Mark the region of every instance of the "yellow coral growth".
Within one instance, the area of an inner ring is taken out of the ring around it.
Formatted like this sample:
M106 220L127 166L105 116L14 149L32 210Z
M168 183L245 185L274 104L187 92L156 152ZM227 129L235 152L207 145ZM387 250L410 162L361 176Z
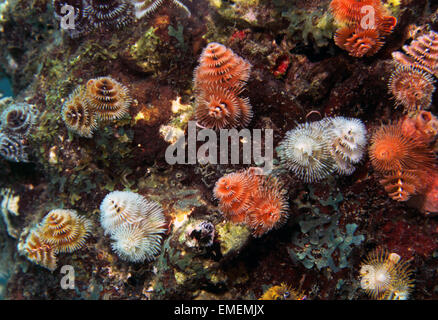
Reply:
M293 289L292 287L284 283L280 285L274 286L265 291L261 298L258 300L304 300L306 295L302 292L298 290Z

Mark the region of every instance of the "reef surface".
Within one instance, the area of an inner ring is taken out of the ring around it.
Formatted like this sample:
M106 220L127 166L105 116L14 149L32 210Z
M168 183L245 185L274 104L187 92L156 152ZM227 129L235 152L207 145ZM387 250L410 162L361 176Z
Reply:
M97 11L102 1L7 0L0 3L0 76L11 83L13 96L0 99L0 112L13 105L27 104L33 108L16 109L30 119L30 129L21 135L1 129L14 143L8 145L0 158L0 196L2 215L0 222L0 297L7 299L259 299L269 289L284 283L300 292L299 299L371 299L361 285L361 267L368 253L380 247L409 263L415 286L410 290L409 299L438 299L438 220L431 204L425 209L425 200L418 194L405 201L396 201L389 196L367 151L350 176L333 172L321 181L305 181L281 165L277 147L289 131L301 123L339 116L360 119L366 127L368 139L380 126L418 115L419 110L407 110L396 103L387 85L395 67L393 53L420 36L438 29L438 5L426 0L388 0L381 3L398 22L375 54L358 57L335 43L338 28L328 0L198 0L164 1L143 15L137 4L153 6L154 1L107 1L117 14L85 19L84 2ZM273 130L274 162L273 174L281 183L288 218L281 225L261 235L256 234L249 224L234 222L228 218L214 192L216 182L228 174L261 164L168 164L165 150L180 137L189 135L189 120L196 120L201 85L195 85L194 76L204 49L210 42L221 43L252 66L237 98L250 102L252 117L244 126L249 129ZM158 248L150 261L127 261L113 249L115 236L108 236L101 223L101 202L112 191L131 191L160 205L165 221ZM72 251L56 251L57 266L49 269L34 261L44 260L27 246L29 233L38 228L48 213L59 208L73 210L92 225L85 240ZM111 109L90 106L86 96L106 91L112 85L118 99L128 102L129 108L118 105ZM60 27L59 5L68 4L81 9L76 33ZM64 265L74 268L74 287L63 289ZM426 111L437 115L438 92L432 91ZM72 109L79 118L71 118L67 112L69 100L77 109ZM437 150L436 132L429 144L433 153ZM119 107L125 111L114 117L106 115ZM73 92L81 92L80 103L73 102Z

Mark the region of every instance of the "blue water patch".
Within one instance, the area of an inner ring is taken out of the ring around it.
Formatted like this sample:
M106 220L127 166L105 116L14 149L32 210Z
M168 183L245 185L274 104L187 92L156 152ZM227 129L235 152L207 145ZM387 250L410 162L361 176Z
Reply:
M7 283L7 279L6 278L2 278L0 275L0 296L0 300L4 300L3 291L5 290L1 290L4 288L1 288L1 287L5 287Z
M12 87L9 78L8 78L5 77L0 79L0 93L3 94L3 97L12 96L13 96Z

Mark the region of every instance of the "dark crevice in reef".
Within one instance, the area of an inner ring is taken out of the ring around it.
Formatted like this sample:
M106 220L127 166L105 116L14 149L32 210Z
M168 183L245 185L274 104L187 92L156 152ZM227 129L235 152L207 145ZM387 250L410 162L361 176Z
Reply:
M315 44L311 39L309 45L299 44L293 49L289 51L292 54L301 54L306 55L310 62L319 62L332 57L342 52L339 48L337 48L332 44L327 46L321 47L317 50L315 50Z

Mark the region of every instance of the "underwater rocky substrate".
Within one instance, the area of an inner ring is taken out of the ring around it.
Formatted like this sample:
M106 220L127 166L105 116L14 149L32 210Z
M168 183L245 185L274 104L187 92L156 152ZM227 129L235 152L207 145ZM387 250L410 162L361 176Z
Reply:
M232 223L220 210L220 201L214 197L214 186L220 178L249 166L216 164L169 165L164 157L168 144L186 133L187 121L195 119L200 100L193 77L200 56L209 43L220 43L251 64L252 68L237 98L249 100L253 117L245 125L250 129L272 129L275 148L298 123L319 121L327 117L343 116L360 119L366 127L369 139L382 124L393 123L411 114L396 104L387 87L394 69L393 54L420 37L438 28L437 5L424 1L382 1L391 15L397 18L397 23L375 55L361 57L348 45L337 46L334 39L338 27L327 0L301 1L265 0L219 1L180 1L184 7L170 0L141 18L135 18L135 8L127 1L108 1L123 6L130 17L122 16L104 23L88 17L81 21L84 33L79 35L60 30L56 13L58 1L39 1L8 0L1 3L0 19L1 69L12 82L13 98L2 99L1 112L14 101L36 106L38 117L32 130L14 141L25 148L16 159L30 161L26 163L1 158L0 183L3 218L0 223L0 298L13 299L258 299L271 288L285 284L304 293L306 299L368 299L369 295L361 288L361 268L366 255L381 247L409 262L415 282L410 299L436 299L438 292L436 271L438 252L436 217L421 210L422 194L404 202L392 200L380 182L382 178L367 154L350 175L331 174L325 181L306 183L280 165L280 155L275 151L275 174L282 183L289 219L281 226L255 238L250 225ZM105 234L100 222L100 205L109 192L129 190L161 205L166 221L159 252L153 261L140 263L125 261L113 249L111 236ZM58 268L51 272L19 253L17 246L50 211L59 208L74 210L94 226L82 247L72 252L56 252L57 266L72 265L75 271L75 289L63 290L60 285L63 275ZM66 126L62 111L75 89L94 88L89 80L108 77L127 89L132 98L124 116L118 119L105 118L95 106L92 113L97 119L90 138L84 137ZM430 96L431 104L426 110L436 115L438 94L435 90ZM144 1L146 7L154 1Z

